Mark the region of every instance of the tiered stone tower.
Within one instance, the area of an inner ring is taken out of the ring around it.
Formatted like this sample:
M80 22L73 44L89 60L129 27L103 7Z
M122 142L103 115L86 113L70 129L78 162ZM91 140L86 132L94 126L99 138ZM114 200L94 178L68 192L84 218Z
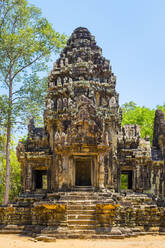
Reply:
M36 137L34 137L35 130L38 131L34 126L33 119L29 125L29 138L27 141L27 151L33 149L33 153L31 157L31 163L28 167L29 172L27 177L24 175L24 186L25 190L35 190L36 186L42 188L42 175L48 175L48 191L57 191L70 190L77 186L90 186L96 189L107 187L113 189L118 190L117 175L118 166L116 157L117 151L117 135L121 128L121 114L119 110L118 99L118 95L115 89L116 80L108 61L102 55L102 50L96 44L95 39L86 28L79 28L74 31L60 57L56 62L49 76L48 87L48 92L46 102L46 108L44 116L45 128L40 135L40 142L36 146ZM36 163L36 153L34 153L39 150L44 152ZM49 146L49 156L46 150ZM33 155L35 157L33 162ZM41 167L39 164L41 160Z
M119 112L118 97L115 88L116 81L114 75L111 70L109 63L102 55L102 50L96 44L95 39L86 28L78 28L73 33L68 41L67 45L54 65L49 77L48 92L46 103L46 109L44 117L46 130L49 133L51 149L54 153L53 167L51 183L51 189L55 190L70 189L76 186L91 186L97 188L101 188L110 185L111 188L114 187L115 177L112 178L111 171L117 169L113 157L109 157L109 153L115 154L117 145L117 134L120 130L121 116Z

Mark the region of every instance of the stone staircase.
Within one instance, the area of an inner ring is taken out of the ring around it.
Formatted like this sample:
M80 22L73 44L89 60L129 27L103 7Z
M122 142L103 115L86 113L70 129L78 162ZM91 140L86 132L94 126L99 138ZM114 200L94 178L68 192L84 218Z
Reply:
M54 226L48 226L43 228L40 233L36 235L36 237L45 236L46 237L62 239L72 238L73 239L79 238L79 239L116 238L123 238L133 236L148 234L155 234L155 229L154 231L150 230L146 231L142 228L136 227L134 217L138 218L139 223L143 228L143 217L139 213L143 214L144 218L150 218L147 213L152 213L152 209L157 212L157 206L153 199L145 194L132 193L127 193L123 195L118 193L114 193L106 191L101 192L97 192L89 188L83 187L85 188L78 188L76 192L76 188L70 192L62 192L58 201L58 203L62 203L66 205L66 215L65 222L56 227ZM103 217L106 221L100 222L100 216L102 219L102 213L98 217L97 207L100 203L101 206L107 205L112 206L119 204L120 208L119 213L116 217L121 220L110 225L110 222L106 222L107 218L109 218L109 214L106 214L106 210ZM134 216L129 220L127 220L129 211Z
M96 192L90 187L75 187L72 192L67 192L61 195L60 201L64 203L65 202L67 207L66 218L66 228L60 226L57 230L53 229L45 229L41 231L41 235L45 235L49 237L64 238L73 238L86 239L91 238L95 239L100 238L114 238L112 237L120 238L124 237L120 234L122 233L117 234L106 232L97 232L97 225L99 231L100 227L97 223L96 218L96 204L105 202L108 203L114 203L114 201L110 196L107 200L108 195L106 194L108 193Z
M68 238L81 238L86 237L86 238L90 237L95 234L96 224L96 210L97 194L94 192L70 192L68 196L69 198L67 203L68 233Z

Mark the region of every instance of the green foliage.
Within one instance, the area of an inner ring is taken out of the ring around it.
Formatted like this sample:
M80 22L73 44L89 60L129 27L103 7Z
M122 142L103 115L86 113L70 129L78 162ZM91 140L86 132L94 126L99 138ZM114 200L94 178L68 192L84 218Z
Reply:
M3 153L4 155L5 147L6 134L4 130L4 129L0 128L0 162L2 158Z
M152 141L153 131L154 118L155 114L155 109L150 109L146 107L142 106L144 107L137 106L134 102L130 102L123 105L122 104L123 117L122 122L122 126L126 125L127 124L136 124L140 125L141 129L141 137L144 138L147 136L149 136L151 141Z
M122 105L123 117L122 122L122 126L126 125L127 124L138 124L141 128L141 137L144 138L147 136L151 137L150 138L151 143L152 142L153 134L153 129L155 113L155 110L158 109L162 110L165 114L165 104L161 106L159 105L157 105L155 109L150 109L144 106L139 106L135 103L131 101Z
M128 175L126 174L121 174L121 180L120 178L121 182L121 190L127 190L128 188Z
M10 166L10 185L9 200L12 201L13 201L15 197L19 195L21 188L21 170L20 165L17 159L15 149L15 144L13 139L12 138L11 145L11 151L10 161L11 159ZM0 204L2 204L5 190L5 183L6 165L5 153L4 150L6 141L5 138L6 137L4 133L3 136L1 131L0 142L0 148L1 146L0 153Z
M42 124L43 119L42 119L45 106L45 101L47 90L48 83L47 82L47 78L41 78L36 74L38 73L34 73L34 74L27 77L20 89L20 98L19 103L20 107L19 108L19 116L21 116L21 124L23 123L26 127L31 116L35 117L35 124L41 126Z
M161 105L163 106L158 105L157 104L156 109L158 109L162 111L163 111L164 115L165 113L165 104Z
M0 95L0 124L1 126L5 126L7 118L8 108L8 99L7 95Z
M2 105L0 100L1 106L5 106L6 113L11 115L10 121L13 126L17 122L24 124L23 120L27 119L31 115L35 116L40 115L42 109L37 106L43 106L43 98L45 97L46 85L46 80L38 76L38 73L47 70L47 64L52 54L59 52L66 42L66 35L61 35L53 29L51 25L46 19L41 16L41 10L32 5L28 5L27 0L0 0L0 86L8 90L7 95L0 96L0 98L3 98ZM1 117L3 113L0 114L0 120L9 119L4 115ZM9 88L10 90L10 97L9 94ZM19 120L17 121L18 116Z

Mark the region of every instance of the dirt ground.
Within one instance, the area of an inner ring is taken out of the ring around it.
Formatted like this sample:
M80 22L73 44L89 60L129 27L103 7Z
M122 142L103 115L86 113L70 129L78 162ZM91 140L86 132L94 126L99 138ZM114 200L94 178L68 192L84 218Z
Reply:
M112 239L106 240L58 240L55 242L48 243L41 241L34 242L30 237L24 237L17 235L0 235L0 248L64 248L116 248L165 248L165 236L142 236L134 238L127 238L123 240L116 240Z

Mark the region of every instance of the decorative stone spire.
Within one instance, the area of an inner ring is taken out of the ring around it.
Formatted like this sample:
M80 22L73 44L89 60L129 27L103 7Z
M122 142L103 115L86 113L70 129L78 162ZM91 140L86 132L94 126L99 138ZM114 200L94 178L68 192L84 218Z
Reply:
M68 83L71 77L73 81L84 80L91 80L98 81L102 83L111 83L115 85L115 76L111 73L111 69L109 65L109 61L105 59L102 55L102 49L96 45L95 39L86 28L78 27L80 28L75 29L67 43L67 45L62 52L59 58L54 65L53 70L49 78L49 87L59 85L57 86L63 85Z
M72 34L67 43L67 45L60 54L60 58L56 61L48 79L48 84L47 107L45 113L45 121L49 127L49 122L53 117L55 124L57 119L70 121L75 115L78 110L78 104L80 96L85 96L91 101L99 116L105 118L110 119L111 114L116 114L117 122L121 122L118 113L118 95L115 90L116 80L114 75L111 71L109 60L105 59L102 55L102 49L96 44L95 37L85 28L79 26Z

